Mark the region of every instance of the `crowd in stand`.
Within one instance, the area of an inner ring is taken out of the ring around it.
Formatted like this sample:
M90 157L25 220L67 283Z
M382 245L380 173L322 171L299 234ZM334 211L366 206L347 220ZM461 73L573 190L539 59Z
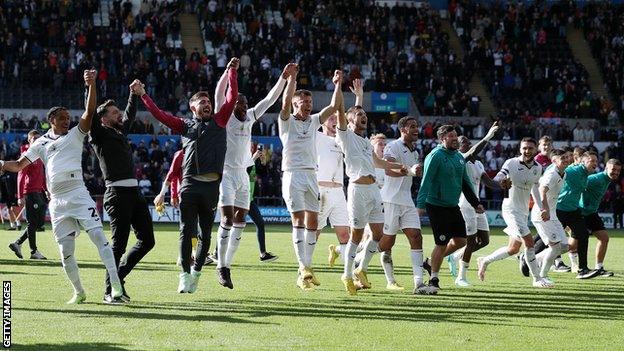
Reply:
M276 77L287 62L299 62L298 87L319 90L333 90L331 78L334 67L341 67L349 81L363 76L366 80L366 89L381 91L411 91L424 114L447 115L478 115L478 104L472 104L466 78L470 69L449 47L449 36L442 30L438 13L426 3L392 7L380 6L370 1L344 1L306 2L283 2L275 8L268 4L241 5L232 2L221 8L213 1L198 2L204 10L198 13L204 36L216 50L217 66L224 66L229 53L241 53L241 91L269 90L262 82L270 82L269 77ZM282 28L278 23L268 11L279 12ZM243 27L242 31L238 31L237 22Z
M139 9L133 9L130 1L113 1L107 26L97 25L92 16L100 14L99 0L54 2L1 2L0 14L0 87L39 87L47 89L65 88L80 85L76 72L92 67L97 67L100 96L117 97L125 95L130 81L136 77L145 82L148 93L153 96L168 110L184 114L188 112L188 93L201 89L212 90L229 57L236 53L241 59L240 87L252 103L264 96L285 63L295 61L299 63L298 85L303 88L324 90L331 86L331 69L342 66L349 80L365 76L368 90L412 92L419 107L426 115L478 115L478 97L469 94L467 80L471 68L449 49L448 35L441 29L439 14L426 4L405 6L383 7L368 1L284 2L225 3L213 1L185 1L143 1ZM180 39L181 24L177 15L188 8L194 10L202 24L202 36L216 48L214 56L208 57L202 48L183 48ZM278 11L283 19L279 26L265 15L266 11ZM242 30L237 30L236 23L240 23Z
M610 112L607 119L610 125L616 125L618 117L616 111L619 111L621 117L624 112L624 6L620 5L613 5L608 2L600 3L591 2L584 7L583 11L579 16L579 21L582 25L585 32L586 39L590 45L593 55L601 66L604 80L616 102L614 110Z
M594 96L590 90L587 71L574 57L566 39L567 24L578 23L581 16L590 9L577 9L574 2L557 2L552 4L543 2L525 3L495 3L487 5L468 1L452 1L449 8L454 26L464 43L468 58L480 73L499 109L499 117L509 120L523 119L527 116L549 118L596 118L604 125L619 126L617 110L606 96ZM597 33L609 32L621 38L621 9L610 15L611 22L601 24L600 19L585 15L586 25L597 28L589 34L590 41L600 42L593 47L599 58L604 46L598 45L606 40ZM605 75L620 72L618 85L618 75L614 74L607 79L610 85L617 85L619 89L614 90L616 97L621 94L622 71L621 60L622 41L615 40L615 44L605 48L610 54L605 58L606 64Z

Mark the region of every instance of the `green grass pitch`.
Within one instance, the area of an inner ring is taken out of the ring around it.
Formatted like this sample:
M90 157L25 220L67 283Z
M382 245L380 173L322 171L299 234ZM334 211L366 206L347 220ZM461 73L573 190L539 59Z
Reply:
M14 349L49 350L190 350L194 349L235 350L313 350L330 349L353 350L570 350L593 350L622 349L624 341L624 238L621 231L613 231L605 267L616 272L614 277L580 281L571 274L551 273L558 287L549 291L531 288L529 279L520 275L514 257L491 265L485 283L478 282L476 275L476 257L487 254L508 241L499 228L495 229L490 246L475 254L469 275L474 287L466 289L455 288L444 262L441 273L441 290L439 296L417 296L410 294L413 286L406 238L400 236L393 252L398 281L407 288L401 293L387 291L378 256L373 259L369 273L373 288L354 297L347 296L340 281L341 267L328 268L326 247L337 239L327 231L319 240L314 259L317 275L323 284L313 292L302 292L295 285L296 265L288 226L269 226L267 236L268 249L281 257L274 263L259 263L253 225L246 230L232 270L234 291L218 286L213 265L204 268L196 294L180 294L176 292L178 272L175 262L177 255L177 228L173 225L158 225L156 229L156 247L127 278L127 289L133 301L128 305L111 306L101 303L104 269L94 247L84 233L78 239L77 256L88 299L86 304L75 306L64 305L71 296L71 288L61 268L58 251L49 229L38 235L39 248L50 260L43 262L17 259L6 246L17 236L15 232L0 232L0 274L3 280L12 280L12 337ZM425 255L430 252L433 242L429 228L424 228ZM594 264L595 239L590 240L590 267ZM26 243L22 246L24 254L28 252Z

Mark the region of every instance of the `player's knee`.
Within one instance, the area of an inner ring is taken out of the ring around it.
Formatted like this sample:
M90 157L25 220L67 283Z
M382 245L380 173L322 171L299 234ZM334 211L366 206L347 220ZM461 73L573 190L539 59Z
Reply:
M108 241L106 237L103 232L102 228L93 228L87 232L91 240L95 245L98 249L101 249L107 246L108 246Z
M141 248L147 251L150 251L155 245L155 240L153 236L151 237L145 238L141 240L139 240L138 244L139 244Z

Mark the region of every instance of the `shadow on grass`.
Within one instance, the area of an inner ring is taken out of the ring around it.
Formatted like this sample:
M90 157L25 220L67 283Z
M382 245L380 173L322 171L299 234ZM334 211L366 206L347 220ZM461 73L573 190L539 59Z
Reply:
M298 317L384 320L417 322L421 321L452 322L474 324L518 326L526 322L517 322L518 318L539 320L552 318L612 320L624 320L624 309L618 296L604 296L596 298L592 292L581 293L573 292L550 291L546 294L511 292L504 290L497 291L471 291L466 295L453 295L451 290L436 297L389 293L362 293L367 299L349 298L329 300L315 299L313 293L299 299L264 297L230 300L205 300L189 303L158 303L136 302L127 306L133 309L181 310L192 312L206 311L219 312L228 315L239 314L250 317L270 318L275 317Z
M62 266L60 260L53 260L55 259L32 261L13 259L0 259L0 266L21 266L56 267L61 268ZM166 262L159 266L154 264L151 265L140 263L132 269L134 270L142 271L175 271L179 268L175 266L175 262L171 263L169 267ZM78 264L79 268L90 269L104 269L105 267L101 261L93 260L78 260Z
M74 350L79 351L90 350L113 351L126 350L128 349L119 344L103 343L95 343L75 343L53 344L35 344L27 345L13 344L12 348L16 350L28 350L45 351L68 350Z
M40 313L63 313L64 315L71 314L77 317L84 317L88 318L93 317L126 318L137 319L165 320L178 321L209 321L226 323L247 324L277 325L277 323L272 323L259 321L255 321L223 315L216 315L214 310L200 309L194 309L195 314L189 315L162 313L142 312L132 309L125 308L133 305L125 306L106 306L112 309L98 310L81 309L83 307L78 307L79 309L66 309L15 307L14 310L28 311ZM88 304L84 306L101 307L96 304ZM167 309L181 310L177 308L169 308ZM164 308L158 308L162 311L167 310ZM175 306L175 304L166 304L169 306Z

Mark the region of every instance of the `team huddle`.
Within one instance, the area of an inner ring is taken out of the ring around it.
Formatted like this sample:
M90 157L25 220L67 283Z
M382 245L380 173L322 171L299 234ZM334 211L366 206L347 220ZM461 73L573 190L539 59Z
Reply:
M176 156L178 181L168 179L155 203L161 209L167 186L172 185L172 202L180 205L179 263L181 270L177 292L195 293L204 264L212 259L208 255L216 207L220 209L221 218L217 232L216 273L220 285L233 289L231 269L250 211L256 212L248 171L260 153L252 154L251 131L254 123L282 96L282 103L278 118L279 137L282 143L282 194L292 221L292 241L298 265L296 285L306 292L321 284L315 273L312 257L320 234L329 221L336 234L339 245L329 245L329 264L333 267L340 256L344 267L341 279L347 293L355 296L358 290L372 288L367 273L372 257L378 252L389 290L405 289L394 277L392 254L397 232L402 231L408 238L415 294L435 295L440 290L439 273L445 256L457 287L470 287L467 274L473 253L489 244L489 225L478 195L481 185L505 192L501 210L510 244L478 259L478 278L483 281L491 263L517 254L525 246L519 260L523 274L531 277L534 288L552 288L556 284L548 275L549 270L570 270L559 257L568 251L572 267L580 279L612 275L603 265L609 237L597 210L610 182L618 179L622 164L616 159L607 160L604 172L595 173L598 155L586 151L563 149L552 149L552 140L525 138L520 142L520 156L507 160L492 180L477 157L499 129L497 122L475 146L448 124L437 129L439 144L422 161L416 147L419 129L416 117L406 116L398 121L399 138L386 144L385 135L366 136L369 121L363 107L363 83L356 79L350 88L355 97L355 106L345 107L341 71L333 72L334 89L330 105L313 114L313 94L296 88L298 65L288 63L266 97L250 109L246 97L238 92L237 75L239 60L232 58L218 83L212 104L209 93L201 90L188 101L194 118L184 119L161 110L146 93L142 81L132 82L127 106L123 114L111 99L96 107L95 71L85 71L86 109L77 127L69 129L69 113L65 107L53 107L46 115L52 127L44 136L32 140L30 147L17 161L0 161L1 171L17 172L40 159L44 162L53 232L61 253L61 262L75 292L69 303L83 303L86 299L75 257L75 240L82 226L96 246L107 271L104 302L115 304L131 301L124 284L131 270L155 245L151 215L133 174L132 150L126 141L127 128L134 119L139 98L158 121L181 136L183 149ZM104 206L111 219L112 248L103 232L101 219L82 179L81 158L83 139L87 135L97 154L106 184ZM430 258L424 258L420 215L427 213L435 242ZM587 259L590 232L598 238L595 269L589 270ZM138 240L133 248L124 256L131 226ZM422 177L416 201L412 198L413 177ZM261 261L275 259L264 249L262 237ZM532 237L528 224L529 217L539 236ZM344 194L344 171L350 181ZM424 270L431 276L425 284ZM193 238L198 244L193 254Z

